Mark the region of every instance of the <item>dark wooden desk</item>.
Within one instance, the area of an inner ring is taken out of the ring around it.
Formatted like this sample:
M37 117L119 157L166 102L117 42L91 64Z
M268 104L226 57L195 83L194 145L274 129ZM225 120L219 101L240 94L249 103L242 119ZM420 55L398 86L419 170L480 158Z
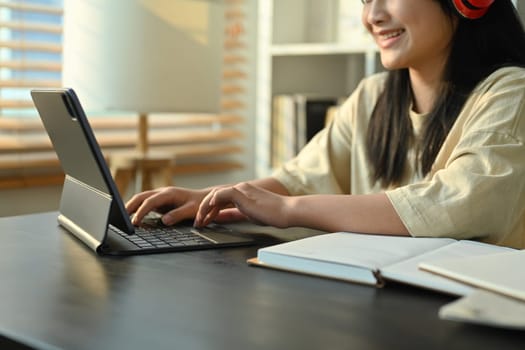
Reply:
M437 314L439 307L453 299L446 296L400 285L391 284L382 289L247 266L245 259L255 255L257 247L153 255L122 258L98 257L56 225L56 212L0 219L0 332L3 336L0 346L17 343L39 348L90 349L316 349L497 349L524 348L525 333L467 325L439 320Z

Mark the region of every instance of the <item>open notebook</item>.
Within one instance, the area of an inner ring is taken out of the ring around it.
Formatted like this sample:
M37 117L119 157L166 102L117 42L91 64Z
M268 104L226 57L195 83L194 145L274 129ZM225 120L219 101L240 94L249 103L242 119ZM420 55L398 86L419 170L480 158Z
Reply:
M470 256L462 259L454 258L423 262L420 266L421 269L470 285L506 296L518 299L525 303L525 250L512 250L509 251L479 256Z
M145 225L141 227L134 227L131 222L87 118L73 89L46 89L31 91L33 100L65 173L65 180L60 203L58 223L93 250L100 254L136 254L155 253L213 248L252 244L254 240L250 237L230 230L224 227L214 226L202 229L195 229L190 224L165 227L161 225Z
M444 238L418 238L360 234L344 232L324 234L260 249L256 258L247 260L249 264L307 274L378 286L382 286L388 280L396 281L447 293L455 295L465 295L474 290L467 285L446 278L422 271L418 267L421 262L428 262L450 258L472 257L501 252L514 251L511 249L473 241Z

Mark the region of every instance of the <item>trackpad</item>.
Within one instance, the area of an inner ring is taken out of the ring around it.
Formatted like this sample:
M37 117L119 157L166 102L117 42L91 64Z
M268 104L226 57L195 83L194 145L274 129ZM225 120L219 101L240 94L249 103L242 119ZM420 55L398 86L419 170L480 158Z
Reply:
M193 233L203 237L215 243L244 243L253 242L255 239L248 237L235 233L228 229L224 227L218 226L212 225L214 226L203 228L193 228L192 231Z

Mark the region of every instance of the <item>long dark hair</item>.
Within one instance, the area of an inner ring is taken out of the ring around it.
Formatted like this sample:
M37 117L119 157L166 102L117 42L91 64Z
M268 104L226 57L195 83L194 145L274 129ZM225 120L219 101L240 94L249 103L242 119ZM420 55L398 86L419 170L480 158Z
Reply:
M383 187L399 184L402 180L407 162L408 149L416 143L416 167L424 176L430 171L437 154L469 95L477 84L497 69L506 66L525 66L525 32L516 10L510 0L496 0L484 17L476 20L466 19L458 15L450 0L435 0L440 2L443 11L452 19L456 17L458 22L451 45L451 51L445 67L443 83L437 100L427 118L422 130L422 136L417 142L414 138L412 126L409 114L412 98L408 69L393 70L388 73L384 89L372 113L367 136L367 154L372 167L372 180L380 182Z

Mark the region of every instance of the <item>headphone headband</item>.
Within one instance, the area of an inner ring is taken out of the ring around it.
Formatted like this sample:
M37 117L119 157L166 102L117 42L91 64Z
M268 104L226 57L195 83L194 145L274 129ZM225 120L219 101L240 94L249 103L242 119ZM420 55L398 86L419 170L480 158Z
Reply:
M470 19L477 19L482 17L487 11L494 1L495 0L453 0L452 2L459 13L464 17Z

